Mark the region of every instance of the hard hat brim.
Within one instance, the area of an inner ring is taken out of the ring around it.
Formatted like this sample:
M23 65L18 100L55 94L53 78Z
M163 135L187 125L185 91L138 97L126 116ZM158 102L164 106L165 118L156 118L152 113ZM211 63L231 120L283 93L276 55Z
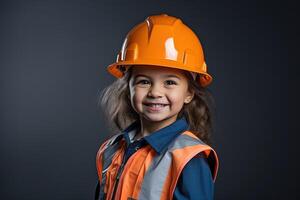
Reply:
M178 64L179 63L171 60L160 60L157 62L153 62L153 60L152 60L149 62L148 62L144 60L142 61L134 61L136 62L128 61L121 61L117 63L110 64L107 68L107 71L111 74L117 78L121 78L124 74L121 70L120 72L119 66L138 65L144 65L159 66L173 68L189 71L201 74L200 78L197 80L201 86L206 87L211 84L211 83L213 79L211 75L206 72L197 70L199 67L192 68L187 66Z

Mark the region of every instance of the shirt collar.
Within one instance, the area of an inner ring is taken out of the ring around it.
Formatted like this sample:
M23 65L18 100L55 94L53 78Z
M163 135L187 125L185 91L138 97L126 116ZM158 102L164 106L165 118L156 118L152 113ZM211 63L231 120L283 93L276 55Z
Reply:
M141 139L144 140L159 154L164 150L165 150L171 141L176 138L179 134L188 129L188 124L185 117L180 118L176 120L176 121L169 125L154 132L149 135ZM130 138L135 134L135 130L140 127L140 121L136 120L125 129L122 134L128 146L131 143Z

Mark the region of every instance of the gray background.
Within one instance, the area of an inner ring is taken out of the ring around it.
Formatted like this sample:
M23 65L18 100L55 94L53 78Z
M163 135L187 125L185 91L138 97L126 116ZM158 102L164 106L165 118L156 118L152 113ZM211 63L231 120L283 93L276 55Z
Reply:
M149 15L164 13L179 17L197 33L204 48L208 69L215 79L210 87L217 103L216 129L213 146L219 155L220 167L215 189L215 199L296 199L297 178L296 135L292 130L290 117L293 111L289 102L291 89L290 84L295 85L291 70L297 67L296 60L292 57L299 51L295 40L298 36L296 7L292 3L271 1L222 1L218 3L210 1L43 1L1 1L0 6L0 59L1 96L0 101L0 189L1 199L46 199L68 199L72 200L93 199L96 180L95 156L99 146L108 135L107 127L103 119L103 115L97 105L99 92L115 79L105 71L106 66L114 61L126 34L133 26L142 21Z

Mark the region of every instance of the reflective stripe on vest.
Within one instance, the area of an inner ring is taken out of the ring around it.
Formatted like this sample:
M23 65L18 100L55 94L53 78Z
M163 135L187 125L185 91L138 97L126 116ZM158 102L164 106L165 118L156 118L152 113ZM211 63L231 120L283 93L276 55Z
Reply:
M197 154L203 152L206 157L212 156L214 162L208 164L213 165L213 169L212 173L214 182L216 179L218 168L218 160L216 152L209 146L204 143L192 133L189 131L185 131L172 142L165 151L158 154L148 145L140 149L131 156L126 163L118 184L115 199L123 199L121 200L136 199L143 200L172 199L175 188L179 177L185 165ZM121 164L126 147L124 139L112 145L111 139L101 147L97 156L97 166L100 183L100 193L101 199L111 199L112 192L117 172Z

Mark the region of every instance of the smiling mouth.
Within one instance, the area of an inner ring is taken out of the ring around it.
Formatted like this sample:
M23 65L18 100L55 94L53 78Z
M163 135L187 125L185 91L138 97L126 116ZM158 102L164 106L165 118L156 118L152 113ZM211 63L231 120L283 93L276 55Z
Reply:
M145 103L144 105L155 108L168 106L170 104L163 104L149 103Z

